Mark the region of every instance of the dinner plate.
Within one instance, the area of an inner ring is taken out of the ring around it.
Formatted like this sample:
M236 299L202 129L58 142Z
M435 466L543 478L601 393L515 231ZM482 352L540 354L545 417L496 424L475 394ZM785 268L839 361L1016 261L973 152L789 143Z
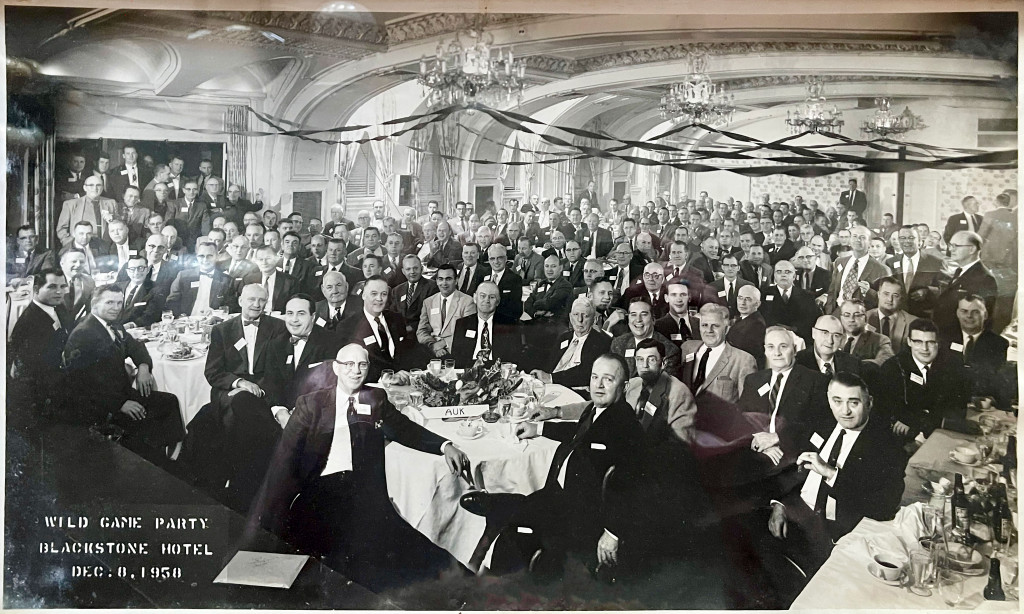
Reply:
M951 450L948 455L950 460L956 464L963 466L972 467L977 467L981 466L980 460L972 463L968 463L958 460L954 455Z
M206 354L206 352L193 349L193 353L189 356L185 357L172 357L166 354L162 357L169 361L181 362L193 360L204 357Z
M923 483L922 486L922 490L931 496L934 497L948 498L952 496L952 492L946 493L941 493L935 492L932 488L929 483Z

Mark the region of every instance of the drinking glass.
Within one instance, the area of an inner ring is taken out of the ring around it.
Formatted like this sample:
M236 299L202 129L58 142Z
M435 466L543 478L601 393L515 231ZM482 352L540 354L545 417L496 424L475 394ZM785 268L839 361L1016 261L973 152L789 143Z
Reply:
M949 569L944 569L939 571L936 583L939 594L948 606L954 607L958 605L963 598L964 578L961 574Z
M980 454L978 464L982 465L986 463L993 449L993 440L987 436L983 436L977 440L976 444ZM990 433L991 429L989 429Z
M163 323L165 329L170 329L172 323L174 319L173 311L167 310L162 312L161 320Z
M443 363L443 369L444 373L443 377L450 379L454 377L455 373L455 363L454 359L445 359Z
M384 370L382 371L379 379L379 383L383 386L386 391L390 393L394 381L395 375L394 370Z
M186 321L187 329L189 333L193 333L197 332L198 328L198 321L191 318Z
M428 365L428 370L433 376L438 378L442 375L443 367L443 361L440 359L432 359Z
M407 407L410 403L410 394L406 392L395 392L392 397L392 401L397 409L400 411L404 411L405 407Z
M423 406L423 392L416 390L409 393L409 398L410 406L419 410L422 410Z
M1004 592L1007 598L1015 599L1019 599L1018 576L1018 559L1014 550L1012 555L1007 555L1000 559L1001 569L1001 576Z
M934 566L931 557L928 553L916 552L911 555L910 568L911 572L910 581L911 592L920 596L930 596L932 593L928 587L932 580Z
M531 391L537 403L539 404L543 403L546 389L546 384L538 378L533 378L531 382Z
M503 362L501 366L501 375L503 380L509 380L517 371L517 365L514 363Z

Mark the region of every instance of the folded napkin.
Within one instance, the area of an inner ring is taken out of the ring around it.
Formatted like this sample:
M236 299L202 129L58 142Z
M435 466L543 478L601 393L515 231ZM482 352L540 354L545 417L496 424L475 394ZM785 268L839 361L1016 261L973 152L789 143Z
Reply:
M909 554L923 549L918 542L918 538L927 533L924 517L924 504L917 502L899 510L892 521L884 522L870 521L878 527L869 537L860 538L864 541L864 551L869 561L877 555L882 555L896 562L908 562ZM869 518L861 522L869 522Z

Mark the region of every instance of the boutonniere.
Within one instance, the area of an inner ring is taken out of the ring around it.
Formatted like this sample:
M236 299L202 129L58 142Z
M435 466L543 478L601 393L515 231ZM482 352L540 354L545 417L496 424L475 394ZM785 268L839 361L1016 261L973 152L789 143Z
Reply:
M383 424L382 420L378 420L374 423L375 429L379 430L383 428Z

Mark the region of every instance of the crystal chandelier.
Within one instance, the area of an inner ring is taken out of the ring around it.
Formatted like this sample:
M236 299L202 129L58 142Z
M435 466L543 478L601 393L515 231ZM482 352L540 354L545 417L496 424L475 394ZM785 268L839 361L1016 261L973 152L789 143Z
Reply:
M517 104L521 100L526 66L524 60L514 58L511 48L493 48L493 35L484 32L481 28L475 27L461 33L457 32L455 38L445 46L442 41L438 43L435 58L422 57L420 61L418 81L424 87L428 107L432 108L479 103L494 107L501 106L515 100ZM463 44L461 36L468 38L468 45Z
M823 132L830 132L841 133L844 122L842 118L842 114L834 105L830 108L827 107L827 99L822 95L823 85L820 77L809 77L807 84L808 96L805 101L805 110L802 116L800 110L792 111L787 111L786 123L789 125L791 134L797 134L809 131L814 133Z
M902 113L896 114L891 111L892 100L887 97L878 97L874 101L878 108L874 116L865 121L861 127L862 132L878 136L883 138L891 136L899 137L907 132L927 127L922 118L913 114L907 106Z
M723 125L731 122L735 111L733 94L727 95L723 85L715 86L707 72L708 55L702 52L689 55L689 73L683 82L672 84L667 94L662 96L660 108L662 118L711 125Z

